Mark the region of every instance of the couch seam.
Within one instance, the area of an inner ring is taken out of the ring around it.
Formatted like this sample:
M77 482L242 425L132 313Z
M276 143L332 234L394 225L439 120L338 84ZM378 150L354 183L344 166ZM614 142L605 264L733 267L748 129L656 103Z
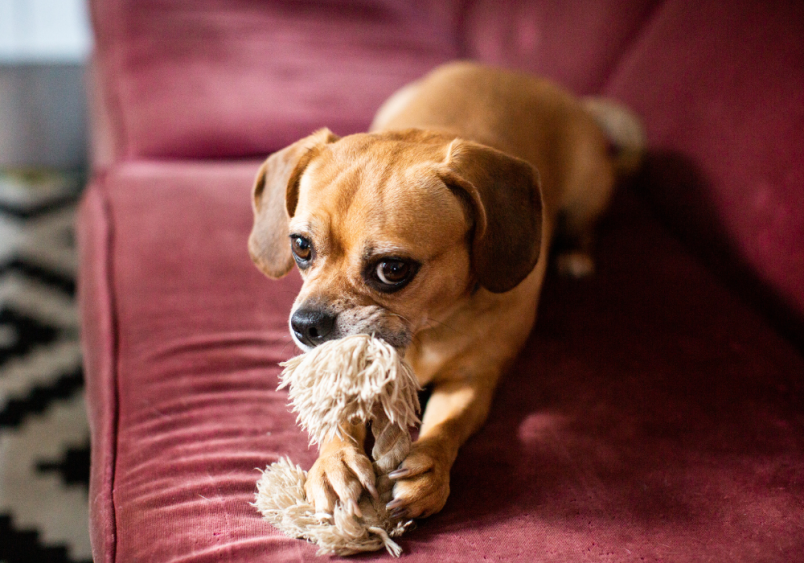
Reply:
M628 39L625 40L619 54L609 66L608 70L604 74L596 90L599 94L603 94L609 89L612 79L616 75L623 65L631 56L637 46L653 27L656 21L665 10L668 0L663 0L652 7L643 19L641 24L633 31L629 35Z
M103 214L106 228L105 237L104 276L108 290L108 304L110 329L112 340L110 347L110 377L113 393L112 402L113 406L111 440L112 447L110 469L111 473L110 482L110 510L112 533L110 562L117 562L118 527L116 510L115 493L117 472L119 437L119 372L119 319L115 289L113 252L114 240L114 232L113 215L109 198L107 177L109 173L104 172L99 183Z
M474 8L475 0L461 0L458 4L456 10L456 15L453 32L454 36L454 45L458 59L463 60L469 58L469 48L467 34L467 21L469 13Z

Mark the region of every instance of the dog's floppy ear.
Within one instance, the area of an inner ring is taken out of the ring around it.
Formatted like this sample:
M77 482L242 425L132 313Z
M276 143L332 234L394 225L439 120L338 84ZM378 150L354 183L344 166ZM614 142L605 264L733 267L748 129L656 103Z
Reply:
M472 243L472 264L479 283L488 290L497 293L509 291L525 279L535 266L539 258L542 233L542 201L538 171L527 162L486 146L467 141L456 139L450 143L440 174L442 181L470 203L474 217L474 228Z
M248 242L250 256L259 269L271 278L279 278L287 274L294 264L288 239L288 221L293 216L298 200L298 184L301 176L319 146L336 141L340 138L325 128L269 156L259 169L252 192L253 199L254 223Z

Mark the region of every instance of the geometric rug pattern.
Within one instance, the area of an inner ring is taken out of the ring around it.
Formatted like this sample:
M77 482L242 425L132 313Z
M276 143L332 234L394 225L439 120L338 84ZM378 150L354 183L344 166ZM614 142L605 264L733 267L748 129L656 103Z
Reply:
M76 256L73 223L83 178L78 174L0 172L0 563L77 562L91 561L88 527L89 434L83 394L83 377L75 296Z

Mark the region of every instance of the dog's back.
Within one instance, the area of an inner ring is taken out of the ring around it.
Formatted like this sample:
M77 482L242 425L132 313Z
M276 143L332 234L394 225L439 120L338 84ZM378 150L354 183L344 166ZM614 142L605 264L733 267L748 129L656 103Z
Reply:
M484 144L526 160L535 166L540 176L545 209L546 236L551 237L555 227L560 223L562 240L567 242L569 261L559 258L560 267L573 276L591 273L592 263L589 254L595 224L608 205L617 178L623 173L632 172L638 165L644 140L638 120L626 109L612 102L596 98L580 99L550 81L519 73L487 67L472 62L458 62L439 67L430 74L395 93L379 110L372 125L372 130L394 130L414 127L448 132L456 136Z

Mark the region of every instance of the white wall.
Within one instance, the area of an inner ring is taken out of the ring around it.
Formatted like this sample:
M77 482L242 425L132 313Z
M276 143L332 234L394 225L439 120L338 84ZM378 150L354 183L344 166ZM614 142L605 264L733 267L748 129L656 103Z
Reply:
M10 64L21 63L80 63L86 60L91 46L91 37L86 0L0 0L0 63Z
M85 66L91 47L91 37L86 0L0 0L0 167L27 167L36 166L75 168L85 164L87 151L86 104L84 82Z

